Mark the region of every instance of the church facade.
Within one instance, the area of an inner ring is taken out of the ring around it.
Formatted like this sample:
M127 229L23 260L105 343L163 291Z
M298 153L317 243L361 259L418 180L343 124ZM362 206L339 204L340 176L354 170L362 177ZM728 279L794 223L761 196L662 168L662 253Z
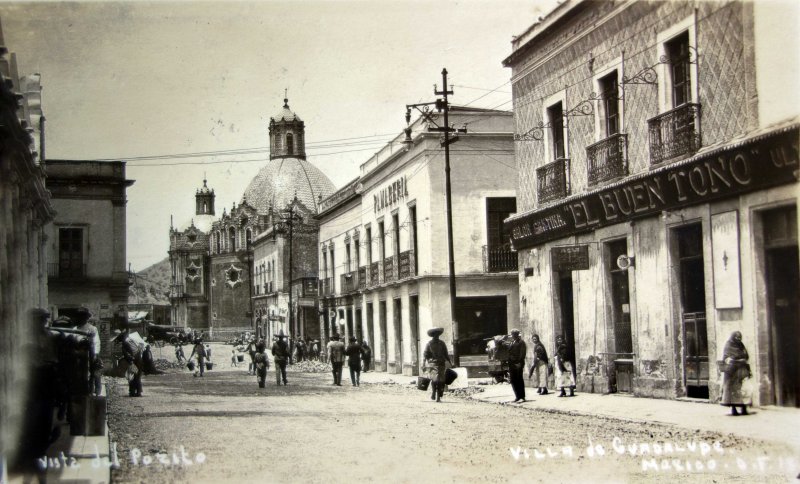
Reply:
M305 214L293 229L299 234L316 233L316 230L303 230L303 223L313 223L311 215L316 214L319 201L334 192L334 185L319 169L305 159L305 124L288 106L285 98L283 108L269 120L270 159L248 185L240 202L216 216L214 191L203 180L203 187L197 190L195 216L187 227L170 227L170 249L171 277L170 300L173 324L204 331L215 339L225 339L242 331L256 329L256 320L264 321L270 309L273 314L287 314L290 279L269 287L270 305L263 307L265 296L265 265L255 259L254 251L258 244L272 239L272 234L281 221L277 214L291 204L301 205ZM303 245L307 242L314 253L317 241L307 241L305 235L291 244L296 254L303 254ZM296 277L316 276L316 263L314 267L297 268ZM279 259L288 259L288 245L276 244L281 253Z

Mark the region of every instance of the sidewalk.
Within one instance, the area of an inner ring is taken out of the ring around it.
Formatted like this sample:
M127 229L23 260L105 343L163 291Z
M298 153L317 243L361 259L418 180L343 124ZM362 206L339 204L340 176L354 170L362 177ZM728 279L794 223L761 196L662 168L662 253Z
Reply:
M654 422L692 429L697 429L792 445L800 453L800 434L797 430L800 423L800 409L770 406L751 408L749 416L731 417L728 408L702 401L641 398L626 394L604 394L578 393L572 398L559 398L556 392L543 396L537 395L534 388L526 388L527 401L519 404L513 404L514 395L510 385L506 383L480 385L484 392L472 394L469 398L483 402L541 409L546 411L577 415L600 416L635 422ZM405 385L415 381L416 377L373 372L362 374L361 381L367 383L394 383ZM469 379L469 387L490 381L487 379Z

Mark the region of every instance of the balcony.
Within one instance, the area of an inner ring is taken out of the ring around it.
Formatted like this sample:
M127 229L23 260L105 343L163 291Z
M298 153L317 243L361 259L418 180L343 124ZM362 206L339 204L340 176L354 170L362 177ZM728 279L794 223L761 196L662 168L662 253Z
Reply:
M397 280L397 276L396 265L397 260L396 256L391 256L384 259L383 263L384 267L384 275L383 282L392 282Z
M483 254L484 272L490 273L503 272L516 272L518 269L518 261L517 252L511 250L510 244L505 244L501 246L493 246L483 245Z
M538 203L541 204L567 196L570 192L569 177L569 159L561 158L536 170L537 176L537 193Z
M48 263L48 278L53 279L69 280L84 279L87 277L87 264L74 263L70 264ZM126 280L127 278L127 272L126 274Z
M627 149L627 134L615 134L605 139L593 144L586 148L588 169L588 184L592 185L617 178L626 176L628 172Z
M370 276L369 285L372 286L378 285L382 282L381 273L381 262L374 262L370 264Z
M181 284L171 284L170 287L169 296L171 299L176 298L180 298L184 297L185 293L184 286Z
M357 272L353 271L345 274L340 275L341 294L348 294L352 293L356 291L358 286Z
M415 276L414 265L415 267L414 261L415 255L413 250L409 250L400 253L398 263L398 277L400 280Z
M365 289L367 284L367 266L363 266L358 268L358 289L361 290Z
M696 152L701 146L700 125L701 105L696 103L687 103L648 120L651 164L658 164L671 159Z

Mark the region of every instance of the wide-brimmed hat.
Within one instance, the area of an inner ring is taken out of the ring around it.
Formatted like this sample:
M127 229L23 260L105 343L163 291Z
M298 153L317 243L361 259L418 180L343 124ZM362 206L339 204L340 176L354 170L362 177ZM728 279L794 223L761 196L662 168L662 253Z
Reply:
M340 336L337 334L333 334L331 337L331 339L338 340L340 339Z
M278 333L273 335L276 337L283 338L286 336L283 330L284 329L280 329Z
M432 336L430 337L437 336L443 334L444 330L443 328L439 327L435 327L430 329L427 331L428 336Z

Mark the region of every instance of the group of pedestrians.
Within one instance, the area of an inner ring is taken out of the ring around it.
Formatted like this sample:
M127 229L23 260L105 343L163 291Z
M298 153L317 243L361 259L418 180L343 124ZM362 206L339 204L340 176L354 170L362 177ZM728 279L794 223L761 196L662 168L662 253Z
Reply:
M327 355L332 367L333 380L333 385L341 386L342 374L343 366L346 359L350 373L351 384L356 387L360 386L360 376L363 368L364 372L368 371L371 361L371 349L366 341L358 342L354 336L349 337L347 346L341 341L339 334L334 334L327 346Z
M533 361L528 371L528 377L537 388L537 395L548 395L548 377L554 372L555 388L560 391L558 397L575 397L575 384L574 364L569 353L565 338L560 335L556 336L556 355L551 365L547 352L538 335L534 334L531 339L533 344ZM527 352L527 347L518 329L512 329L510 333L510 341L502 341L498 343L506 346L508 351L509 379L515 395L514 403L526 401L525 383L523 377Z

